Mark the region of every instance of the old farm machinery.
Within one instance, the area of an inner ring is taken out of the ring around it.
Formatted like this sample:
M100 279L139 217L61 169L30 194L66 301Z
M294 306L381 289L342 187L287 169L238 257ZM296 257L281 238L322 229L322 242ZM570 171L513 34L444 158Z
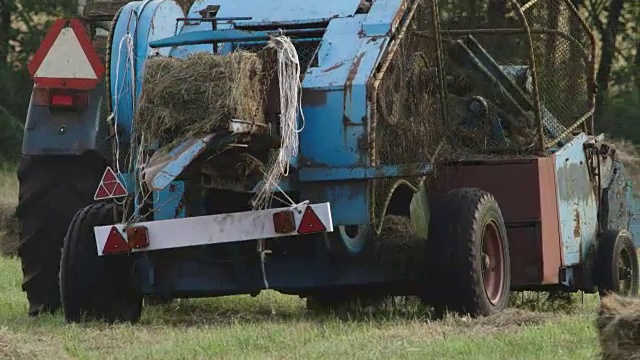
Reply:
M77 322L87 315L108 320L136 321L141 314L143 296L170 298L257 294L265 288L305 297L317 307L330 308L355 299L384 295L416 295L431 307L487 316L507 307L511 290L614 291L634 296L638 290L638 264L630 230L631 185L613 147L593 132L595 40L570 1L487 1L473 15L451 2L424 0L275 0L199 0L185 15L178 4L170 0L132 1L119 9L108 33L105 80L88 89L67 89L91 94L84 105L94 109L99 92L105 92L106 113L95 122L74 123L78 131L66 133L66 143L108 148L98 160L87 160L87 167L105 162L94 188L96 202L80 210L72 220L64 244L60 266L61 294L66 319ZM228 89L229 99L167 96L186 91ZM170 122L166 119L210 119L215 114L215 126ZM194 66L222 71L201 71L187 80ZM190 115L170 113L185 104ZM27 138L44 130L26 128ZM235 110L220 115L228 103Z

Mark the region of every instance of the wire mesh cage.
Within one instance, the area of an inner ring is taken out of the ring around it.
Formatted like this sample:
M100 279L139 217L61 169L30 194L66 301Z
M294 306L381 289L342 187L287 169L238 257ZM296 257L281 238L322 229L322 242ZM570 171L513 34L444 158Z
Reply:
M425 162L436 163L488 157L509 157L538 155L569 140L575 130L591 132L594 103L594 56L595 42L592 34L569 0L453 0L414 0L408 14L396 30L372 88L372 105L370 125L370 156L372 165L394 165ZM392 193L399 181L385 179L372 181L371 217L379 230ZM420 179L401 181L416 186Z

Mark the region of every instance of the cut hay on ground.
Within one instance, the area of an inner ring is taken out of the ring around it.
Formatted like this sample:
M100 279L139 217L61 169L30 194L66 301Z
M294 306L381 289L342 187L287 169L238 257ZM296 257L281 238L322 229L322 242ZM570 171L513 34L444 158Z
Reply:
M7 204L0 202L0 255L5 256L17 256L17 251L19 236L19 226L15 211L15 204Z
M146 61L142 90L135 121L137 133L143 132L147 141L158 141L162 144L210 134L227 127L231 118L264 124L264 87L262 61L258 54L237 51L227 55L215 55L203 53L194 54L184 60L168 57L155 57Z
M615 295L605 297L602 301L597 322L599 334L600 343L602 350L603 359L610 360L623 360L640 359L640 299L630 298L625 298Z

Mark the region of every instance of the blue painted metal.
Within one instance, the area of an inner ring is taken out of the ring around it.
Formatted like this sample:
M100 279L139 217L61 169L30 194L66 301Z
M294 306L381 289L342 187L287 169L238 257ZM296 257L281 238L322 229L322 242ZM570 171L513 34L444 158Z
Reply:
M119 136L120 146L125 147L130 143L132 134L135 130L133 122L134 106L135 102L139 97L142 84L144 62L149 55L157 54L166 56L170 53L170 49L159 49L152 52L149 43L157 39L171 36L175 30L175 19L183 15L182 9L174 1L156 0L135 1L124 6L115 25L112 38L112 50L110 70L111 79L110 88L116 124L122 131ZM133 188L126 189L131 193L139 193L138 182L133 182ZM138 212L140 198L136 196L136 216ZM136 173L133 177L137 177L141 174ZM137 168L136 163L133 168Z
M367 224L369 220L368 177L408 173L407 168L368 168L368 150L361 145L367 136L367 120L368 115L367 86L389 41L391 31L402 17L406 4L400 0L375 3L368 14L354 14L360 0L334 0L322 2L284 0L272 3L253 0L239 1L197 1L190 10L188 18L199 17L198 11L210 5L220 5L219 17L251 17L251 19L217 24L219 30L214 31L210 22L180 21L176 32L176 19L184 16L177 13L173 1L157 1L135 2L126 6L117 22L114 37L114 54L112 58L111 74L124 74L110 87L116 103L118 123L126 129L122 137L123 144L128 142L132 129L133 103L140 93L144 59L151 53L150 46L159 46L160 55L187 56L195 52L213 52L213 46L193 43L222 41L221 52L231 51L233 44L246 44L251 41L266 40L277 29L286 25L290 31L320 35L322 39L317 53L317 66L308 69L303 81L303 101L304 129L300 134L300 156L291 163L298 170L302 181L298 184L287 182L303 199L313 201L331 201L335 225ZM128 32L135 35L135 89L131 89L131 71L127 72L126 48L117 47ZM157 180L158 187L166 186L186 164L181 159L175 164L168 165L169 175L163 173ZM304 24L327 24L325 29L295 29ZM304 181L334 180L331 185L305 184ZM417 175L429 173L429 166L415 168ZM245 30L258 25L272 30L251 31ZM149 31L151 22L156 27L154 32ZM363 181L336 182L356 179Z
M186 216L185 199L184 200L185 184L181 181L175 181L161 191L157 192L154 192L154 220L162 220L178 218L183 218Z
M189 17L200 17L198 11L203 9L210 5L219 5L220 9L217 15L220 17L252 17L251 21L246 23L261 24L267 23L284 24L297 23L310 20L317 21L325 21L336 18L342 18L353 16L361 0L325 0L321 1L309 0L284 0L272 1L250 0L199 0L194 3L189 11Z
M556 166L558 206L560 225L561 242L563 247L563 265L568 266L577 265L586 259L589 249L596 241L598 228L598 205L590 178L584 145L588 138L585 134L580 134L556 153Z
M280 31L253 31L230 29L214 30L190 32L159 40L150 43L150 47L155 48L178 46L194 45L211 44L221 42L242 42L265 41L278 34ZM290 31L286 30L281 31L283 34L289 36L313 36L323 32L325 29L299 29Z
M155 175L151 181L151 188L155 190L163 190L183 172L206 148L213 135L208 135L199 139L190 139L178 145L161 158L157 160L161 163L155 166L159 167L153 171Z

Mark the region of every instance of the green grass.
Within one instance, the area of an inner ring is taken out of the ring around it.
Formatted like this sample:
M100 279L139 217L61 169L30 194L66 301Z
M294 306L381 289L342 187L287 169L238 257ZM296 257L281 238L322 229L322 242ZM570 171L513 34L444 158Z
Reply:
M596 334L593 324L593 298L572 315L511 310L498 317L472 320L452 316L440 321L429 321L416 312L404 312L394 309L359 315L351 320L332 316L312 316L305 311L303 299L266 292L255 299L247 296L200 300L182 300L171 304L146 308L140 323L136 325L108 325L97 323L82 325L67 325L60 314L33 319L26 316L26 300L20 289L20 267L16 260L0 259L0 358L32 359L311 359L591 359L598 355Z
M348 318L334 316L312 316L304 309L304 300L271 292L265 292L257 298L246 296L199 300L180 300L171 304L145 308L141 322L136 325L107 325L99 323L67 325L60 314L33 319L27 317L27 301L20 289L21 279L20 263L14 259L0 258L0 359L393 359L592 359L598 356L596 332L594 328L596 297L587 295L585 303L561 304L545 301L545 295L529 294L514 294L512 303L516 308L496 317L472 320L453 316L434 322L412 305L408 310L399 305L370 313L363 312ZM17 200L17 183L14 170L0 172L0 203L12 208Z

